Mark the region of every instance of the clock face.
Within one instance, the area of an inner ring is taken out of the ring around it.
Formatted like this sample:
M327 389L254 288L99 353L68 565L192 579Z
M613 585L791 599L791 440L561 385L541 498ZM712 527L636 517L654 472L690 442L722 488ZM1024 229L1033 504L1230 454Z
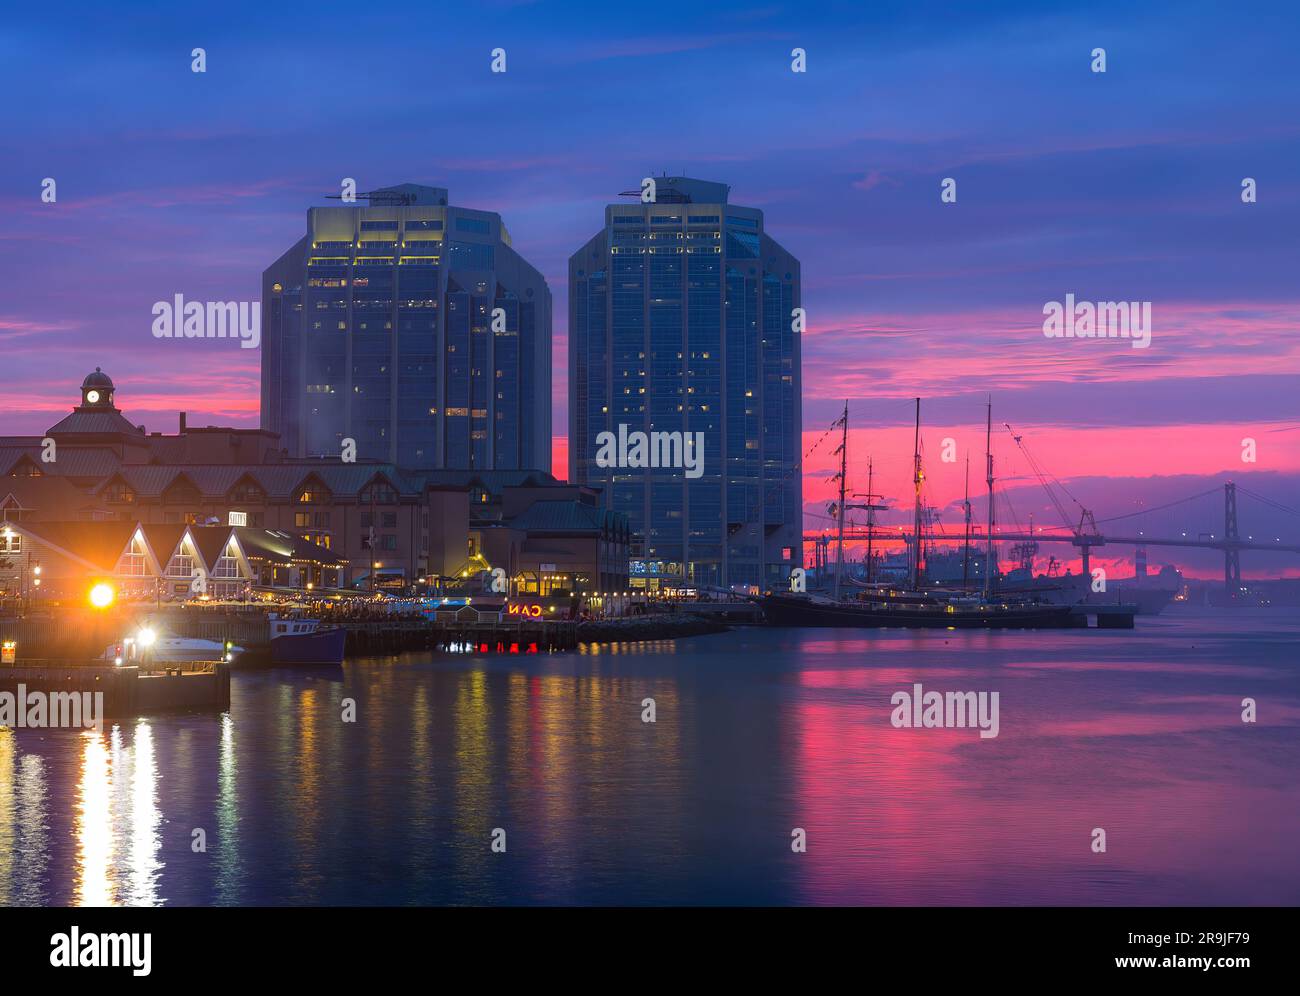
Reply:
M92 404L97 403L100 399L100 394L97 390L92 390L87 392L86 398L87 402Z

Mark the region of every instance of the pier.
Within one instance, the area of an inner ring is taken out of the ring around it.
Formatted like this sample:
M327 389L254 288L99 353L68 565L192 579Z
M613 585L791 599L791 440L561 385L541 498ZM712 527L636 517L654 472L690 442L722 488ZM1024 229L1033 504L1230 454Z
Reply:
M223 662L200 662L148 670L137 667L67 660L35 659L11 666L0 666L0 690L14 695L40 693L47 696L103 693L103 716L118 718L178 710L228 710L230 706L229 666Z
M572 650L577 646L577 623L566 620L521 619L501 620L437 620L421 617L363 621L345 620L328 623L347 630L346 657L378 656L413 651L463 652L470 649L483 653L548 653ZM156 620L159 624L176 635L233 643L246 649L253 663L269 650L269 622L263 611L219 613L207 611L178 610Z
M1072 606L1072 616L1077 620L1076 625L1080 628L1088 627L1114 629L1134 629L1134 616L1138 613L1136 606L1120 604L1106 604L1082 602Z

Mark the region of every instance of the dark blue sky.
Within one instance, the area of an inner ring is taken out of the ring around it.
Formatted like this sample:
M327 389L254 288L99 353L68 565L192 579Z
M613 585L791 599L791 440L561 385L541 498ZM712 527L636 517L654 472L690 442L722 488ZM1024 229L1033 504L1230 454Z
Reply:
M81 374L100 364L117 379L122 407L152 428L170 428L182 406L196 423L256 421L257 354L217 342L157 342L149 334L151 304L179 292L196 299L257 299L261 270L302 234L306 210L354 176L362 189L408 180L448 186L455 203L501 212L519 250L544 272L555 296L557 433L564 432L565 259L601 225L602 207L649 172L683 172L731 184L735 201L764 209L769 232L801 258L810 327L804 346L805 427L819 432L850 396L863 429L905 423L908 396L922 393L936 434L969 430L990 390L1001 418L1031 429L1058 472L1113 479L1116 497L1150 474L1212 477L1241 468L1236 441L1249 433L1269 441L1251 472L1278 499L1300 479L1300 435L1296 413L1300 173L1300 16L1294 3L1039 3L623 4L58 4L10 9L0 30L0 70L8 95L0 141L0 338L12 372L3 406L7 432L40 432L68 407ZM1151 350L1044 339L1041 307L1070 291L1086 300L1151 300L1156 318ZM958 204L940 204L939 182L957 178ZM58 204L40 203L41 178L58 180ZM1241 204L1240 181L1258 180L1259 204ZM790 72L790 50L807 49L808 73ZM490 51L506 48L508 72L490 73ZM208 72L189 71L194 46L207 49ZM1090 72L1091 49L1106 48L1107 73Z

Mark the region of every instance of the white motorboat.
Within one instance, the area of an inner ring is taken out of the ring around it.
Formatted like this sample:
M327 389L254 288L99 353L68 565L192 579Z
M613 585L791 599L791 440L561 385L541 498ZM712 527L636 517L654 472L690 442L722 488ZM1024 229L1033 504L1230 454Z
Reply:
M195 638L163 636L156 636L148 643L139 638L108 646L103 659L127 664L144 662L160 664L205 661L231 661L244 652L244 648L215 641Z

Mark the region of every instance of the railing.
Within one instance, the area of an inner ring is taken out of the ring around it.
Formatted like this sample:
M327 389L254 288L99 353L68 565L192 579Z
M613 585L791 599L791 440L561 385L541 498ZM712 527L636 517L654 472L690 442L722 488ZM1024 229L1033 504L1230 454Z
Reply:
M0 674L9 671L20 671L26 667L46 667L52 670L68 667L81 667L86 668L99 667L109 671L117 671L124 667L135 667L135 663L127 664L117 664L103 659L86 657L20 657L11 664L0 664Z
M10 671L29 669L42 669L55 670L76 668L81 669L101 669L115 671L134 670L143 676L161 673L215 674L222 661L147 661L131 660L119 665L109 660L90 658L21 658L12 663L0 664L0 674Z

